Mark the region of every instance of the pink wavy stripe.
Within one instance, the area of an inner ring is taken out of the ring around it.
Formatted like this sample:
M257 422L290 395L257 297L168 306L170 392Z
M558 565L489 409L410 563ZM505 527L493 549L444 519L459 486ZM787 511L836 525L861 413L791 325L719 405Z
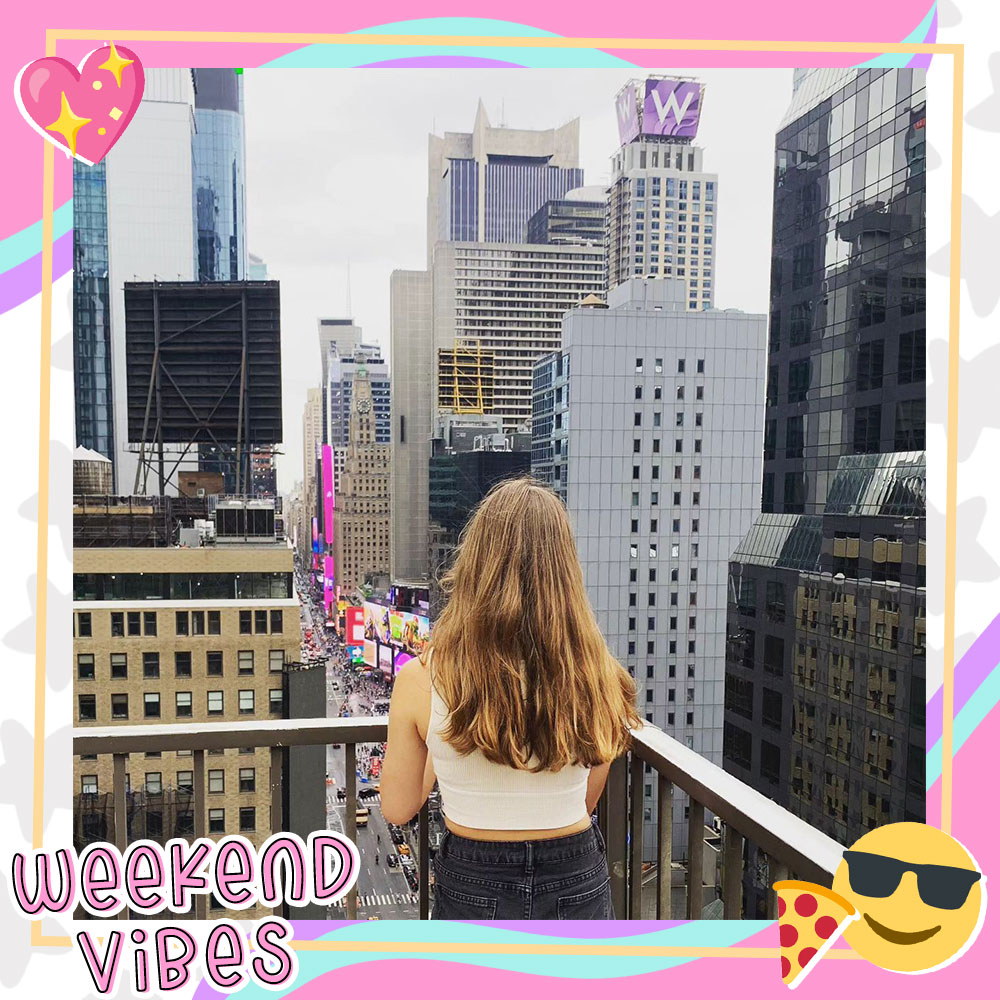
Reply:
M40 294L42 269L40 253L6 272L0 272L0 314L5 312ZM72 266L72 233L67 233L53 243L53 278L57 279L68 272Z
M857 33L850 26L860 25L868 38L894 41L905 37L926 14L930 0L839 0L834 17L829 6L793 0L773 0L766 4L748 4L740 0L706 0L692 5L632 4L627 15L615 4L580 5L576 0L479 0L475 16L528 25L555 33L579 36L701 37L722 32L728 38L831 39ZM146 30L353 31L388 23L430 17L469 18L469 0L442 0L429 7L425 0L387 0L377 7L342 4L320 10L306 6L177 0L169 4L138 7L130 0L105 0L98 9L84 11L76 0L52 0L45 4L14 4L6 16L0 38L0 76L11 84L23 64L44 54L44 28L87 23L112 30L122 25ZM22 229L38 220L40 210L33 193L39 191L40 138L22 121L8 89L7 99L0 101L0 132L5 138L5 190L22 192L27 196L5 199L0 210L0 239ZM256 66L297 46L261 44L141 43L117 35L114 40L133 46L147 66ZM802 58L727 54L722 65L798 65ZM641 65L693 64L657 53L618 54ZM58 54L77 62L95 43L60 43ZM57 167L56 205L70 197L71 172ZM721 64L707 55L696 62L704 66Z

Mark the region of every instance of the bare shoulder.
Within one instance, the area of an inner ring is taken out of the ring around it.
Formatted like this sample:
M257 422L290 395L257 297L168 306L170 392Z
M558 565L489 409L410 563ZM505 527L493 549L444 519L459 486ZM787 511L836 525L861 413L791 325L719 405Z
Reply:
M409 661L401 668L394 681L394 692L401 690L409 696L416 696L430 693L431 684L429 668L422 657L415 657Z

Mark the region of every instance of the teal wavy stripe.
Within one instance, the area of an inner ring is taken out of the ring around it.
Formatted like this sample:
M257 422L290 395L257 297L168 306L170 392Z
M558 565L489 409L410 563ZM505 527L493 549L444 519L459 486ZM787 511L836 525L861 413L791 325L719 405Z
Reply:
M1000 665L997 665L972 695L955 717L953 727L953 756L993 709L1000 703ZM940 738L927 753L926 770L926 787L928 791L940 777L942 768L942 742Z
M914 53L887 53L866 62L859 64L859 68L905 68L913 58ZM921 22L907 37L902 40L903 43L921 43L928 40L928 35L933 22L936 11L936 2L931 7Z
M630 67L635 64L596 49L558 49L506 47L455 47L372 45L331 45L315 44L303 47L264 64L269 68L346 68L370 63L440 54L497 60L534 68L611 68ZM404 21L362 29L350 34L421 34L535 37L559 37L554 33L525 25L493 19L443 17Z
M458 963L494 969L569 979L596 980L651 973L691 962L694 958L616 956L487 954L439 952L413 953L331 952L299 952L299 975L287 990L275 992L264 990L252 983L241 991L241 998L257 997L261 1000L283 996L315 978L333 970L357 964L396 959L420 959ZM736 945L771 925L769 921L695 921L651 933L603 939L558 937L483 925L451 922L447 925L449 943L490 944L541 944L718 947ZM322 936L318 940L434 943L440 936L442 925L427 921L407 921L395 920L346 925Z
M40 253L42 249L42 222L39 221L0 241L0 272L11 270ZM72 229L72 201L69 200L53 212L53 239L57 240Z

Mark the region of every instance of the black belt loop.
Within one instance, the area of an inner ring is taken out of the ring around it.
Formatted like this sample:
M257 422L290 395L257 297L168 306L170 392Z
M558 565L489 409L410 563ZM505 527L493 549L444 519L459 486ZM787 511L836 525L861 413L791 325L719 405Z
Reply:
M529 840L525 842L526 855L525 870L526 874L532 874L534 869L533 845Z

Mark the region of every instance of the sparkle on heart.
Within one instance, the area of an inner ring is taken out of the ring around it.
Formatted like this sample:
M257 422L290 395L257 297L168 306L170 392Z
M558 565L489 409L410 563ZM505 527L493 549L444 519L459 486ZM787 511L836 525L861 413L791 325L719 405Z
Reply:
M141 63L133 51L111 43L89 53L78 69L61 57L45 57L29 64L20 72L16 85L16 94L21 112L36 131L49 141L86 163L100 162L125 130L138 108L144 88L144 75Z

